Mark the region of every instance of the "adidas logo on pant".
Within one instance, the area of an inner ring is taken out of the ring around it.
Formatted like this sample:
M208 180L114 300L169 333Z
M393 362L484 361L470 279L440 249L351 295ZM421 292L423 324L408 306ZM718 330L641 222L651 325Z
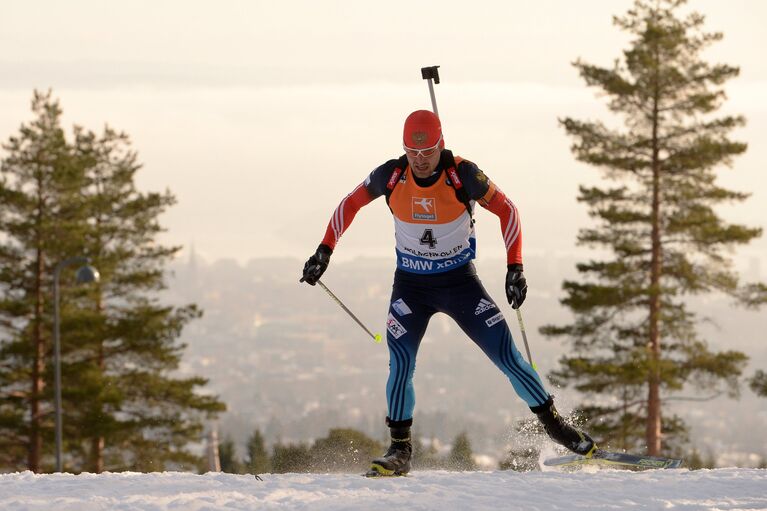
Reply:
M475 315L480 315L485 312L492 309L496 308L495 304L483 298L478 304L475 310Z

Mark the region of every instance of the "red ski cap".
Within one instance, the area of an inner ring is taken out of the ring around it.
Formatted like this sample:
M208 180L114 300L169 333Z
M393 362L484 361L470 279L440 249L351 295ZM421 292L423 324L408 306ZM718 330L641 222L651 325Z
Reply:
M441 141L442 133L441 123L439 119L433 112L426 110L419 110L410 114L405 121L403 136L403 143L405 147L417 149L428 148L435 146Z

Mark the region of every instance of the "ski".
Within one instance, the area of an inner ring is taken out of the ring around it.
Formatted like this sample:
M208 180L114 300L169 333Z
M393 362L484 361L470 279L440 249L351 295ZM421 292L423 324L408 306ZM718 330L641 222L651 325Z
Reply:
M374 469L370 469L365 473L360 475L367 478L390 478L407 477L407 474L394 473L390 474L384 474Z
M373 478L384 477L382 478L397 477L406 477L407 473L402 473L398 471L393 470L389 470L377 463L373 463L370 468L366 473L362 474L364 477Z
M564 466L595 465L615 465L651 469L671 469L680 468L682 464L682 460L678 459L614 452L598 449L591 457L587 458L581 455L573 454L545 460L543 465L550 466Z

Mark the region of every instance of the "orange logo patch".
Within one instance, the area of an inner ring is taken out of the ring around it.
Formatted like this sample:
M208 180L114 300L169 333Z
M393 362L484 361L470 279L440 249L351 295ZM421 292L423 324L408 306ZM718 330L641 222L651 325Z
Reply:
M428 198L412 197L412 218L416 220L427 220L434 221L437 219L435 202L436 202L434 198Z

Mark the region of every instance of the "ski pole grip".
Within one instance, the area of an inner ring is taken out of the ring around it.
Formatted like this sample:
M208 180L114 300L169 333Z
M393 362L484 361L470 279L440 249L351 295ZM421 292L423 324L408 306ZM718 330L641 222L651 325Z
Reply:
M435 84L439 84L440 82L439 74L438 69L441 66L430 66L421 68L422 78L428 80L433 79Z

